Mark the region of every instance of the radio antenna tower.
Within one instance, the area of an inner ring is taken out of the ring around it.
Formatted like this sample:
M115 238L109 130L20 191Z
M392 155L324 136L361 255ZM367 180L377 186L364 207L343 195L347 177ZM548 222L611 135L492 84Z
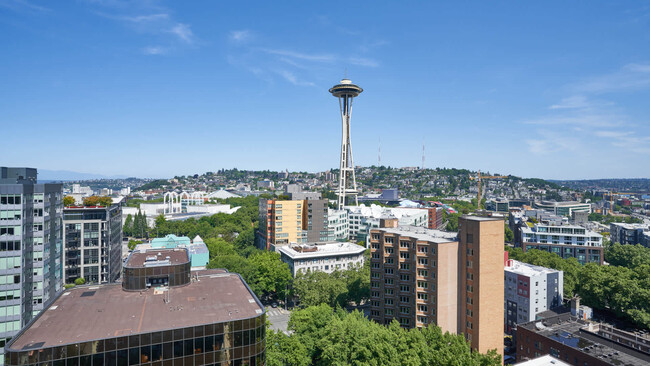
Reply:
M378 157L378 167L382 166L381 165L381 139L379 136L379 140Z
M340 160L339 183L337 192L338 198L337 209L342 210L346 204L346 196L354 197L354 204L358 205L357 195L358 195L352 155L351 144L350 127L351 111L353 99L363 92L363 89L353 83L346 77L338 84L328 90L333 96L338 98L339 102L342 122L342 138Z
M425 168L425 144L423 140L422 153L422 164L421 169L424 170Z

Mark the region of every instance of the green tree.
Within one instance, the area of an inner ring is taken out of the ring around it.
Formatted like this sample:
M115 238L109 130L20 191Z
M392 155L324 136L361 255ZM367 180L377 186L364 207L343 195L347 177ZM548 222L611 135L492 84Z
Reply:
M76 201L74 197L70 196L65 196L63 199L63 203L66 207L75 205Z
M98 206L99 204L99 197L97 196L88 196L90 197L85 197L83 200L83 205L86 206Z
M131 214L128 214L125 220L123 227L123 234L128 237L133 235L133 218Z
M134 240L132 239L128 242L127 246L128 245L129 250L134 250L135 248L138 244L142 244L142 241L140 240Z
M112 203L112 198L108 196L103 196L98 198L98 204L101 206L107 207L111 205Z
M403 329L396 320L388 326L381 325L367 319L362 313L357 311L350 313L340 310L336 311L324 304L292 312L288 327L293 333L289 338L295 338L307 349L312 365L479 365L492 366L501 365L500 357L494 350L485 355L472 351L462 335L444 333L437 327L432 325L423 329ZM274 360L283 360L276 350L272 350ZM305 352L301 350L296 354L303 356ZM280 350L280 341L274 340ZM285 358L285 364L289 364Z
M505 227L505 242L510 243L512 243L514 240L514 234L512 230L510 228L506 222Z
M267 251L252 254L248 259L249 263L255 269L250 282L246 281L257 294L270 295L275 295L279 298L284 298L287 293L288 287L293 279L288 265L280 260L280 253Z
M74 285L82 285L86 283L86 280L82 277L75 279L74 283L76 284Z
M266 361L268 366L284 366L288 365L303 366L307 366L311 364L311 359L308 348L300 341L299 337L288 336L281 332L277 332L273 330L268 330L266 334L266 343L267 347L266 352Z

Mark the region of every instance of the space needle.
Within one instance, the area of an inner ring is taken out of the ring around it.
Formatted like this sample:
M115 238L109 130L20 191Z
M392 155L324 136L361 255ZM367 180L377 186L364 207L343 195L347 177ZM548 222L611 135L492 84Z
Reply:
M351 146L350 127L351 111L353 99L363 92L362 88L352 83L349 79L345 78L338 84L329 89L330 94L339 99L340 108L342 123L342 138L340 160L339 182L337 194L338 196L338 203L337 207L340 211L346 205L346 196L353 196L355 205L358 205L356 179L354 169Z

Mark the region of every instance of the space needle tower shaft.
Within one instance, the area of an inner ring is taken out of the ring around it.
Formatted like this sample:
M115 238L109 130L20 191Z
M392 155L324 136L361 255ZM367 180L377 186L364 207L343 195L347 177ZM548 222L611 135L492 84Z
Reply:
M342 136L340 160L339 182L337 191L338 201L337 207L340 211L346 204L346 196L354 197L354 204L358 206L356 180L352 155L351 144L350 126L351 112L353 99L363 92L363 89L353 83L348 79L343 79L340 83L329 89L329 91L333 96L338 98L339 102L342 122Z

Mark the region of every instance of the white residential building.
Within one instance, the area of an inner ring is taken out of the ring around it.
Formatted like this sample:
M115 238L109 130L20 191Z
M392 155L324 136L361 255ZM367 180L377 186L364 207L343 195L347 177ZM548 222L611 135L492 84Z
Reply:
M569 245L588 246L601 247L603 237L598 233L588 230L583 227L575 225L554 225L534 224L532 228L526 225L521 228L522 236L522 240L524 243L560 244Z
M390 207L384 207L373 204L369 206L361 205L357 206L347 206L344 208L348 211L349 233L349 239L355 241L365 241L370 229L380 227L380 218L397 218L400 226L413 226L428 227L428 210L416 208Z
M350 242L326 242L320 243L280 246L276 247L276 251L280 252L282 261L288 264L293 276L300 272L305 273L308 271L320 271L328 273L332 273L336 270L346 270L356 266L362 266L364 262L364 253L366 248Z
M347 241L349 237L349 231L348 210L340 210L328 209L328 237L330 241L340 241L342 240Z
M510 334L517 323L526 323L535 320L537 314L561 305L563 301L563 272L545 267L537 266L513 260L508 260L505 265L505 279L504 286L505 294L504 315L505 331Z

